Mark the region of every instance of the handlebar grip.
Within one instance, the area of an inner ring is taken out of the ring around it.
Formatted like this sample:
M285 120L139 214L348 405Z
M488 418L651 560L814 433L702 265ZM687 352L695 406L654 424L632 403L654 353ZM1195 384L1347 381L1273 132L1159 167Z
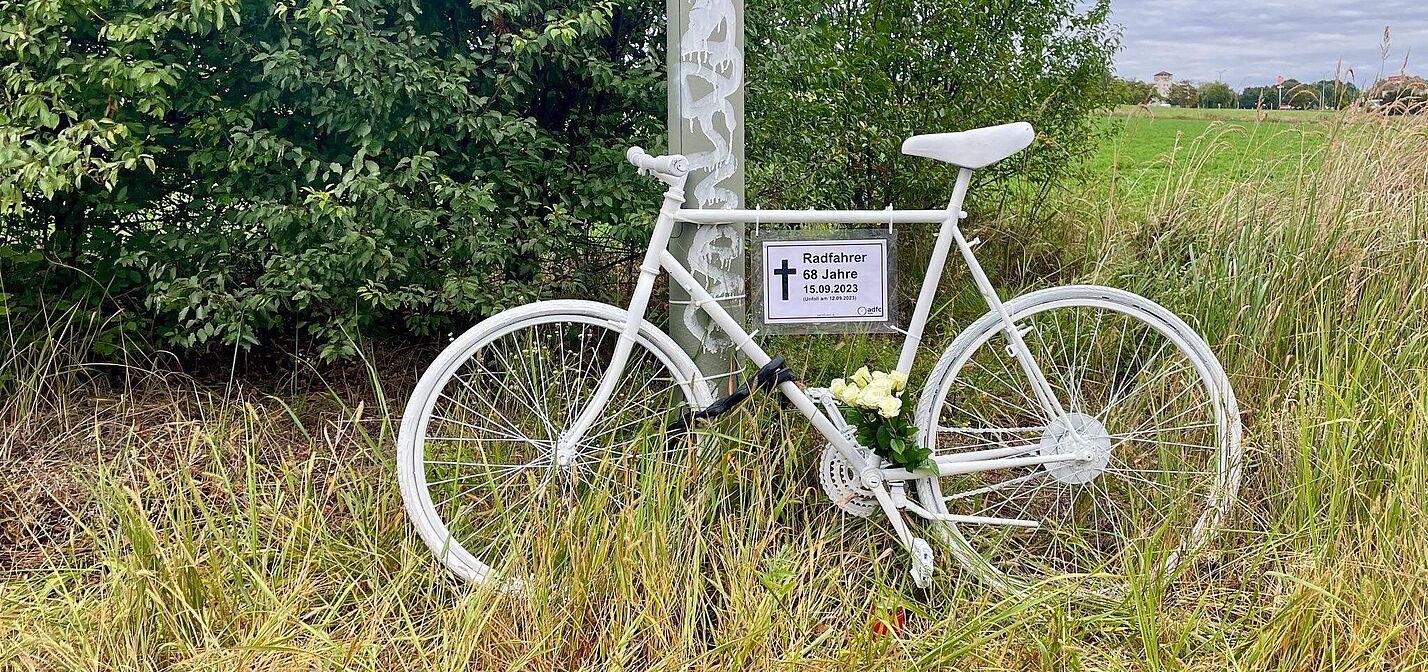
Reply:
M641 148L637 146L628 149L626 155L627 160L639 169L674 176L682 176L689 171L687 159L681 155L666 155L655 157L648 154Z

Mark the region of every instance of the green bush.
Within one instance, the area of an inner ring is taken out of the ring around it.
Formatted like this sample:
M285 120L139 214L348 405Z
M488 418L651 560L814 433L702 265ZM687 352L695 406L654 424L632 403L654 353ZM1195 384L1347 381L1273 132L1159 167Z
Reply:
M629 138L658 136L663 97L662 40L651 39L663 7L596 0L436 1L418 0L192 0L16 0L0 11L0 244L18 253L43 250L57 268L94 269L69 275L70 284L98 283L147 320L162 341L187 348L292 338L331 359L352 352L352 334L398 330L428 334L536 296L588 291L643 238L649 208L628 208L658 196L619 164ZM0 262L10 292L25 284L34 265Z
M963 130L1012 121L1031 121L1039 135L1031 150L978 173L979 181L1024 187L1032 205L1080 166L1080 159L1095 148L1102 127L1100 114L1111 106L1110 66L1120 35L1108 22L1109 2L1104 0L1079 8L1070 0L881 0L872 4L855 0L759 0L748 5L748 41L748 155L753 158L749 180L765 203L798 207L813 205L879 207L890 203L914 207L943 207L950 192L952 173L927 160L901 155L900 143L912 134Z
M107 315L118 307L124 336L191 353L263 344L339 358L353 353L355 335L441 334L505 307L544 296L600 294L644 242L658 191L621 164L623 147L663 136L663 3L606 0L13 0L0 5L0 253L0 295L12 316L58 297ZM1033 121L1042 135L1034 151L1004 166L1043 190L1084 152L1100 106L1114 37L1107 27L1104 2L1078 14L1069 0L1018 3L891 0L873 7L816 0L766 0L748 6L750 184L770 202L830 205L937 202L948 189L925 160L905 171L896 143L912 132L951 130L1016 119Z

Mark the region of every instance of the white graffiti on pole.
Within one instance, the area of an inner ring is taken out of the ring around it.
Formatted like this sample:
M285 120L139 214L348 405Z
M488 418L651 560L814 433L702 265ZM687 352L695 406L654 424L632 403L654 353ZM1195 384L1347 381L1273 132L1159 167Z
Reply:
M888 320L890 294L888 240L880 238L840 240L761 240L761 261L763 272L762 323L768 325L843 323L882 323Z
M732 100L742 86L743 54L735 40L736 8L732 0L695 0L690 9L685 30L680 41L680 61L677 69L680 115L691 131L698 130L713 147L707 151L686 153L692 173L708 173L696 181L692 196L699 207L740 208L739 194L721 184L737 173L738 166L732 143L739 123ZM691 272L706 279L706 288L716 297L735 295L741 291L742 276L733 272L734 264L744 253L737 229L726 226L699 226L695 232L688 261ZM683 308L682 322L708 353L717 353L732 348L732 341L720 330L711 328L707 317L696 306L688 305ZM696 97L695 90L708 90Z

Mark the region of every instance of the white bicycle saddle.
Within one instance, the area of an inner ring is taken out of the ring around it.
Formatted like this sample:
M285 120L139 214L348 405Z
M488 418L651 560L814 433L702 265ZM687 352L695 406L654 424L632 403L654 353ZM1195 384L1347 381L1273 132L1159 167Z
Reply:
M970 169L978 169L1010 156L1027 147L1035 137L1033 127L1024 121L964 131L918 135L908 138L902 145L903 154L935 159Z

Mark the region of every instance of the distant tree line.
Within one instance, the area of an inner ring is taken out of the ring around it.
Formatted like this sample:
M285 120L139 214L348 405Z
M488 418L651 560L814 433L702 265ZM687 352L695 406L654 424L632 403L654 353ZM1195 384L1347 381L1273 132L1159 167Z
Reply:
M1217 81L1196 84L1188 80L1174 82L1166 96L1162 96L1153 84L1129 78L1115 78L1111 85L1112 95L1118 104L1167 104L1178 107L1223 108L1271 108L1288 107L1296 109L1342 109L1363 98L1364 93L1354 83L1335 80L1322 80L1306 83L1290 78L1278 85L1271 83L1261 86L1249 86L1237 92L1227 84Z

